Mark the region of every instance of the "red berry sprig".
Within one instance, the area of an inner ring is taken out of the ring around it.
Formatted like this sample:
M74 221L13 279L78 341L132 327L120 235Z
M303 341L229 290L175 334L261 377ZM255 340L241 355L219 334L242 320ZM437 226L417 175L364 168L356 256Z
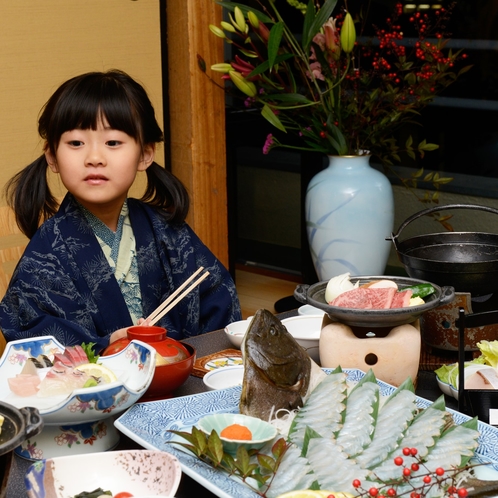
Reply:
M359 498L390 498L406 496L410 498L422 498L431 490L436 488L442 491L442 495L451 498L467 498L468 492L465 487L456 488L455 484L457 475L463 471L468 469L472 466L468 466L458 469L446 470L440 467L431 472L425 465L423 459L419 456L416 448L403 448L402 452L403 456L397 456L392 460L396 466L401 467L401 475L397 481L386 483L380 480L381 486L372 486L367 489L362 487L362 483L359 479L355 479L352 484L358 494L356 496ZM406 487L406 485L412 486L410 490L402 492L398 494L398 490L401 486ZM406 465L403 457L417 460ZM414 484L414 478L422 481L415 484ZM426 473L419 473L421 468L426 470Z

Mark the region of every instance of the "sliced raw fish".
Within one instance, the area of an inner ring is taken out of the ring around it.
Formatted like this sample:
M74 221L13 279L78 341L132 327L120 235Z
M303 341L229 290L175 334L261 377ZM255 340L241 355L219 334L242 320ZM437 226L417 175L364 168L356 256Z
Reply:
M324 379L312 392L303 408L300 409L294 418L289 434L289 439L300 447L302 447L306 427L309 427L322 436L331 438L339 431L342 426L343 420L343 413L346 407L343 402L346 397L346 374L342 372L328 374Z
M286 492L298 489L308 489L315 480L314 475L307 459L301 456L301 449L292 444L287 450L277 471L272 481L272 485L266 496L269 498L275 498Z
M412 478L409 485L401 486L397 489L398 496L405 492L409 494L413 486L420 487L423 485L423 476L430 472L434 472L439 467L445 469L457 468L462 465L462 458L470 459L474 455L474 451L478 446L478 442L479 432L463 424L453 426L444 432L431 449L423 464L418 471L412 472ZM440 491L434 489L433 492L424 493L426 497L436 496L440 496Z
M64 351L64 355L68 357L71 361L73 366L79 366L77 365L88 363L88 359L87 355L83 349L79 344L74 346L70 346L66 347Z
M345 452L330 439L326 438L311 438L308 445L308 449L306 456L316 479L320 485L320 489L334 490L338 489L342 492L349 492L356 495L356 492L352 485L354 479L358 479L363 482L369 474L369 471L360 467L354 459L349 458Z
M62 395L69 394L74 390L83 387L90 377L89 375L84 372L65 365L59 361L56 361L51 369L47 373L40 385L38 396L43 397Z
M404 389L395 392L392 397L382 407L379 413L373 439L370 445L359 455L356 458L360 466L364 468L371 468L379 464L385 460L389 454L397 448L408 426L413 419L416 411L416 396L414 392L408 389Z
M337 444L341 446L346 454L351 457L357 455L363 451L371 442L374 431L377 418L379 403L379 387L376 381L360 382L352 391L349 395L347 400L344 424L337 437Z
M72 361L70 357L68 356L63 352L56 352L54 355L54 359L53 361L54 365L58 363L58 364L62 364L69 367L73 367L74 366Z
M36 395L38 391L41 381L40 377L36 374L24 374L22 373L15 376L7 379L10 390L15 394L22 397L26 397Z
M400 456L404 459L406 466L416 462L415 457L404 456L402 452L402 447L417 448L419 458L425 458L429 452L429 450L440 436L446 424L448 413L443 409L441 409L441 404L436 402L417 415L407 430L399 447L389 455L387 459L381 464L372 469L379 479L386 480L396 474L396 470L400 468L394 464L394 457Z

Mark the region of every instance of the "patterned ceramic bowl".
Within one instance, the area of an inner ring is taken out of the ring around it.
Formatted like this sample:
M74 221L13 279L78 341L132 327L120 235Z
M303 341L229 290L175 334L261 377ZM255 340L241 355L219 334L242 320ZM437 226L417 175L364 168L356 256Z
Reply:
M128 450L59 457L37 462L30 467L25 477L25 481L27 492L29 498L59 498L73 496L100 488L105 491L110 491L114 497L119 493L127 492L134 496L174 496L180 483L181 475L181 468L177 458L167 452L143 450Z
M44 423L44 430L34 439L28 439L15 450L18 455L30 459L48 458L69 454L107 450L115 446L119 439L112 422L112 417L120 414L141 398L151 383L155 369L156 354L152 347L140 341L133 341L120 353L112 356L98 358L100 363L113 371L117 377L116 381L106 384L74 390L71 394L43 397L35 395L22 397L15 394L10 390L8 379L14 377L21 372L28 358L42 354L53 357L54 353L64 351L64 346L51 336L46 336L9 342L0 360L0 400L17 408L34 407L38 409Z

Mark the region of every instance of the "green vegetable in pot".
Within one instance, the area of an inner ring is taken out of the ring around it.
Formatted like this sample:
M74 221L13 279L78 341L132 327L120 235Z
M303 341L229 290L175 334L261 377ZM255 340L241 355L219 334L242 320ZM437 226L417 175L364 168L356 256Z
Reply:
M417 285L416 285L404 288L401 290L411 290L412 292L412 298L418 297L423 298L434 293L435 292L435 288L430 284L419 284Z

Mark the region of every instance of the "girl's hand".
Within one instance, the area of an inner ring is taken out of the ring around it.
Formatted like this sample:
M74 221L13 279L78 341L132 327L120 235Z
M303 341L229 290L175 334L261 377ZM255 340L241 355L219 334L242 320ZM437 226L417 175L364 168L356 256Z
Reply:
M119 329L112 333L110 337L110 344L116 341L117 340L127 336L127 331L129 327ZM137 320L137 325L140 326L145 326L149 325L149 321L144 318L141 318Z
M129 327L125 327L127 328L122 328L115 331L111 334L110 339L110 344L124 337L127 337L127 331Z

